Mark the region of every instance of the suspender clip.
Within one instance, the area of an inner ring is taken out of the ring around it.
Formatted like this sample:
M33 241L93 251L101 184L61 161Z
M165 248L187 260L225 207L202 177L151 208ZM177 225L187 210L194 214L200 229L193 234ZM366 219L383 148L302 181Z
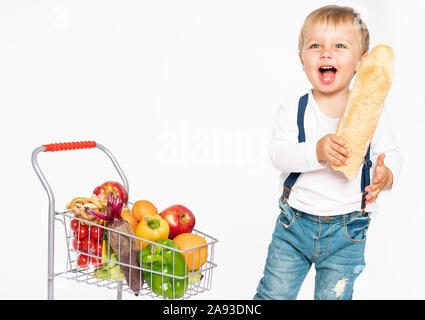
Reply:
M283 198L283 204L287 203L287 201L291 192L291 187L285 184L284 183Z
M364 160L364 166L367 168L371 168L373 164L371 160L367 159L369 160Z

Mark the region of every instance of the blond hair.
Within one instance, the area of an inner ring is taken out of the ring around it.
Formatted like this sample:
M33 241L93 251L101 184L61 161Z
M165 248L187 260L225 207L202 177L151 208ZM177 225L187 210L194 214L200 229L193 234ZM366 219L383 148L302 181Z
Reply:
M360 14L350 7L339 6L335 5L328 5L315 10L308 15L305 20L300 31L298 49L301 54L303 48L304 42L304 34L306 29L309 24L317 22L323 22L329 25L334 26L338 26L343 23L351 22L358 31L359 29L360 39L360 49L361 55L365 54L369 49L369 43L370 39L369 32L365 24L361 18L360 19Z

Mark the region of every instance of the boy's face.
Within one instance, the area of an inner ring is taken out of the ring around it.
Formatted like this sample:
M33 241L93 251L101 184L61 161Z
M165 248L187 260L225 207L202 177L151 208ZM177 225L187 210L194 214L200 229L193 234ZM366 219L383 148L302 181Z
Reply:
M307 26L304 36L304 45L300 56L303 68L308 78L314 89L324 94L329 94L337 92L341 90L348 90L351 81L360 63L360 37L358 32L352 23L345 23L335 27L328 25L325 23L318 22Z

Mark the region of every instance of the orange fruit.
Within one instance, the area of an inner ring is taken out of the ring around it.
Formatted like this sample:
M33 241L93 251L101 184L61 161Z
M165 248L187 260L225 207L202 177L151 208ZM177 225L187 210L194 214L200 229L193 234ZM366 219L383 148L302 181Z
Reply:
M173 240L178 246L180 250L185 250L194 248L199 246L203 247L187 251L182 253L188 267L188 271L191 271L199 269L206 262L208 253L207 250L206 241L203 237L196 234L190 233L183 233L176 236Z
M123 208L121 215L122 218L129 223L133 230L134 231L135 231L139 222L135 215L131 212L129 208Z
M144 216L150 215L154 215L158 214L158 210L157 209L150 201L146 200L139 200L134 203L132 208L132 212L139 221L141 221L142 220Z

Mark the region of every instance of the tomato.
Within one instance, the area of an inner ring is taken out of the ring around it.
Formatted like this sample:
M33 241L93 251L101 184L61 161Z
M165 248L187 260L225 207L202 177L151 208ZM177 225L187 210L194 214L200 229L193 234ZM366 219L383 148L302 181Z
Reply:
M79 250L86 253L88 252L88 243L87 239L83 239L85 240L81 240L79 246Z
M93 255L98 257L99 258L93 257L89 257L89 262L94 266L98 266L100 265L102 260L103 246L103 241L99 241L93 242L94 241L89 241L88 243L89 249L89 253Z
M103 245L103 241L100 241L94 244L94 249L92 253L92 254L97 256L102 257Z
M81 241L76 238L74 238L73 241L73 248L76 250L84 252L88 252L87 251L85 248L84 244L82 240Z
M96 226L92 226L90 230L90 237L94 240L103 240L103 228L100 228Z
M88 252L87 251L88 246L87 241L83 240L78 240L78 238L74 238L72 241L72 247L76 250L84 252Z
M73 237L72 246L75 250L79 250L79 244L80 246L78 239L74 238Z
M90 254L95 256L97 257L89 257L89 263L93 265L94 266L98 266L100 265L102 260L101 257L102 257L103 241L91 241L87 239L83 240L86 242L89 248L88 251Z
M88 249L88 253L93 254L91 255L96 255L98 249L97 246L98 243L99 242L95 241L89 239L85 239Z
M79 267L83 268L87 267L88 262L88 258L89 258L87 255L81 254L78 257L78 261L77 263Z
M96 252L97 248L96 249L97 241L90 240L89 238L88 238L81 240L77 239L79 238L74 238L73 241L73 248L76 250L86 253L90 253L92 254Z
M85 238L87 239L82 240L82 244L85 251L86 252L91 253L89 254L94 254L96 251L96 246L97 242L89 239L90 238Z
M80 227L78 231L78 236L79 240L83 240L86 239L89 233L89 231L88 227L84 225L80 225Z
M71 219L71 230L75 231L74 232L74 233L77 232L78 232L78 228L80 224L79 220L77 220L73 219L72 221Z

